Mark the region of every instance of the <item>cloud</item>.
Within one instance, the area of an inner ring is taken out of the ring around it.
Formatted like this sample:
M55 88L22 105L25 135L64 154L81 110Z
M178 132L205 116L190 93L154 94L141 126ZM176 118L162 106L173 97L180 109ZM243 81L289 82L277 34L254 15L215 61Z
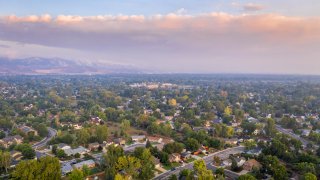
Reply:
M243 10L246 11L259 11L264 9L265 7L262 5L258 4L249 3L247 4L246 4L243 6Z
M83 16L61 15L52 18L50 15L21 17L13 16L0 17L0 40L48 47L41 55L58 54L63 51L63 55L70 54L73 50L78 52L73 58L81 57L87 52L87 59L101 58L122 63L133 64L151 68L155 67L176 72L201 72L242 71L281 72L287 63L293 68L285 71L300 72L319 72L313 67L320 67L319 57L320 39L320 17L293 17L274 14L235 15L217 12L194 15L175 13L163 15L159 14L150 16L136 15L119 15ZM26 51L29 55L39 53L35 46ZM300 63L315 64L309 67ZM25 51L21 46L20 51ZM52 48L59 48L58 50Z

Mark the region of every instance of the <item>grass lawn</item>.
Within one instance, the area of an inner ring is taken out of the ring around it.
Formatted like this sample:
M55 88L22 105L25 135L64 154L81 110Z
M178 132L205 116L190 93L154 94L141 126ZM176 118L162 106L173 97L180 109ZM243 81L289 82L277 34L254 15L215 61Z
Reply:
M204 155L206 154L198 154L197 156L201 157L201 158L206 156Z
M197 159L191 158L190 158L186 160L186 163L190 163L196 160Z
M167 170L170 170L175 167L181 166L181 164L176 162L173 163L172 162L170 166L165 166L164 164L163 168Z
M91 175L95 174L99 172L101 172L101 170L99 168L95 167L96 168L92 168L90 171L89 175Z

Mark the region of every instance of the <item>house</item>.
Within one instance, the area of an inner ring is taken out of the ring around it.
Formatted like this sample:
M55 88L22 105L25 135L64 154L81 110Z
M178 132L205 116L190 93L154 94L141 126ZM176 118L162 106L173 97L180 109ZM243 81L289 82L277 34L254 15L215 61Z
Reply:
M159 159L154 157L153 160L153 162L155 166L155 168L159 168L161 165L161 164Z
M103 122L102 119L101 119L98 117L93 117L90 119L90 123L96 125L100 125L101 122Z
M64 163L62 164L61 165L61 170L62 176L66 176L68 173L72 172L73 169L71 165L69 164L71 163Z
M230 167L232 164L232 160L231 159L227 159L223 161L221 165L223 167Z
M10 155L12 159L12 160L19 161L21 160L23 156L21 152L13 150L14 151L10 151Z
M146 136L144 135L134 135L136 136L131 136L132 140L132 141L137 142L144 142L146 138Z
M261 154L262 153L262 149L258 148L254 148L256 149L252 149L245 152L245 153L249 155L253 155L257 156Z
M126 141L124 139L120 138L116 138L115 140L114 138L114 143L118 145L125 145Z
M26 135L32 135L37 136L38 134L38 132L32 128L28 126L22 125L24 126L20 126L18 129L24 133Z
M20 162L23 156L21 152L13 150L14 151L10 151L11 162L10 163L10 167L13 168Z
M149 136L146 138L150 141L148 142L155 143L162 143L163 139L161 137L157 137Z
M158 151L159 149L161 152L164 147L164 143L160 143L158 144L154 144L151 146L156 147L157 147Z
M91 151L97 151L99 149L100 145L99 143L95 142L96 143L92 143L88 144L88 149Z
M237 138L234 138L230 139L225 139L225 142L226 144L235 145L238 143L238 139Z
M0 140L0 144L6 148L8 148L10 145L15 144L21 144L23 140L23 139L20 135L17 135L13 136L9 136L5 138L1 139Z
M246 161L246 159L242 157L241 158L235 157L234 159L237 163L238 168L239 167L243 165Z
M306 136L306 137L310 135L311 130L307 129L303 129L302 132L301 136L302 134L302 136Z
M174 154L170 154L169 157L169 161L172 162L178 162L182 159L181 158L180 154L176 153L172 153Z
M65 152L67 156L73 156L77 154L83 155L90 152L89 150L81 146L77 147L79 148L71 149L71 148L69 149L65 149L64 152Z
M262 166L259 162L254 159L251 159L247 161L243 164L243 169L247 171L250 171L254 169L255 168L260 169Z
M57 149L66 150L66 149L70 149L72 148L68 145L64 143L60 143L57 145ZM51 150L53 146L50 146L50 148Z
M185 161L186 160L190 158L191 158L191 152L190 151L186 151L186 152L181 153L181 159Z
M94 168L95 166L95 162L94 161L90 159L90 160L83 161L75 164L72 166L76 169L80 169L81 170L82 169L84 165L88 167L89 168Z

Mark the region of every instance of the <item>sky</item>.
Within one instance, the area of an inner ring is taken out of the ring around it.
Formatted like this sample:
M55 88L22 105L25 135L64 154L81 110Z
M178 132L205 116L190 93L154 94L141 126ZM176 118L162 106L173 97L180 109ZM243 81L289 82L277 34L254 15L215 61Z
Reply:
M156 72L181 73L252 73L275 74L320 74L320 0L275 0L262 1L183 0L89 0L54 0L30 0L26 1L16 0L0 0L0 56L8 57L12 59L28 57L56 57L91 63L96 61L114 64L130 65Z

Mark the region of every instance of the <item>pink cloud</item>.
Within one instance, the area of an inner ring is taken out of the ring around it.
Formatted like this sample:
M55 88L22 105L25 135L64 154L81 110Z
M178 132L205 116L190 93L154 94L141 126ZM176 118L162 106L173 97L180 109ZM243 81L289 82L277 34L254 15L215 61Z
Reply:
M138 15L126 16L128 15L73 16L61 15L56 17L44 16L29 16L25 17L9 16L0 18L0 40L11 41L53 47L66 48L107 54L107 59L115 59L129 63L133 58L137 63L153 65L157 62L167 62L156 64L160 66L177 61L186 64L190 64L190 69L198 65L194 60L199 61L203 60L209 66L228 66L217 60L225 61L238 58L250 64L260 65L256 61L263 59L265 63L273 64L284 59L295 59L307 57L311 59L319 59L320 55L318 51L320 42L320 17L293 17L276 14L235 15L217 12L193 15L173 13L165 15L142 16Z

